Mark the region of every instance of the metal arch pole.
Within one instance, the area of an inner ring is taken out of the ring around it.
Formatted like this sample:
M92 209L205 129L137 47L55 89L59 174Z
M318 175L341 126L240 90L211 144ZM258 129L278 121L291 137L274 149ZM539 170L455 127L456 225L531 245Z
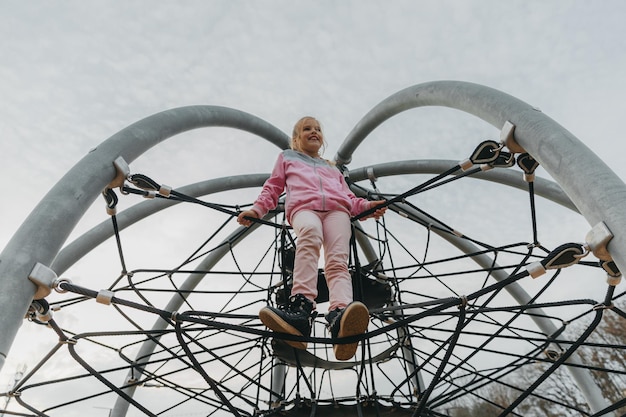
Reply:
M244 130L262 137L283 149L288 147L288 136L267 122L248 113L224 107L214 106L188 106L165 111L148 117L129 126L105 141L79 161L48 193L35 208L14 235L0 255L0 370L3 365L20 326L36 291L35 285L27 278L37 262L49 266L67 238L85 212L101 192L117 176L113 162L121 155L128 164L146 151L169 137L196 128L216 126L230 127Z
M382 101L360 120L341 145L335 158L340 165L351 162L352 153L371 131L394 115L409 109L426 106L444 106L460 110L479 117L499 129L508 121L515 125L514 140L539 162L561 187L590 225L594 226L603 220L614 235L607 247L619 269L626 272L626 211L622 210L626 203L626 185L604 162L571 133L537 109L518 99L500 91L477 84L455 81L437 81L417 85L402 90Z
M448 160L408 160L377 164L359 168L349 171L350 180L356 182L368 179L370 174L368 170L372 169L376 177L380 177L411 174L439 174L448 170L458 164L458 161ZM472 178L501 184L527 192L528 188L528 183L524 181L520 172L506 169L493 169L472 174ZM557 183L537 176L534 181L534 190L535 194L571 210L578 212L576 207ZM459 175L459 172L452 175Z
M626 271L626 212L622 209L626 203L626 185L595 154L563 127L535 108L518 99L497 90L473 83L453 81L438 81L421 84L404 89L382 101L360 120L341 145L335 158L339 164L349 164L353 152L371 131L394 115L409 109L425 106L444 106L471 113L501 130L507 121L515 125L514 140L539 162L563 189L579 211L592 226L603 220L614 235L607 247L620 270ZM589 373L573 367L568 368L592 410L598 412L610 405ZM539 327L545 334L550 334L550 326L538 322ZM511 294L517 299L523 299L523 293ZM571 363L576 363L577 359L572 357ZM607 416L615 415L609 412Z

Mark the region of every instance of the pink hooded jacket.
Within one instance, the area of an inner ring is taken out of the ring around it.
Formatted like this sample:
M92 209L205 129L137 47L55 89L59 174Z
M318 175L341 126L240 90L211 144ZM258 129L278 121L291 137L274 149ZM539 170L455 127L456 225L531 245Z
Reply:
M285 209L287 219L290 223L294 215L301 210L313 210L322 211L341 210L353 216L358 214L370 208L370 203L367 199L356 197L348 187L339 169L320 158L314 158L302 153L292 150L284 150L278 157L270 177L265 183L261 192L251 209L261 218L277 205L279 196L286 190Z

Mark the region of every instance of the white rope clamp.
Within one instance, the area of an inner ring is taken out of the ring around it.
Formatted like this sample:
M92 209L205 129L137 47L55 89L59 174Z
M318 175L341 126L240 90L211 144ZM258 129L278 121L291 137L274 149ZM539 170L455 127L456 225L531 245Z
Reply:
M52 311L49 306L45 299L39 299L37 300L33 300L25 317L30 320L35 320L42 323L48 323L52 318Z
M96 302L107 305L110 305L115 292L108 290L103 289L98 292L98 293L96 297Z
M622 277L621 275L617 277L613 277L609 275L607 275L607 284L614 287L620 284L622 279Z
M459 297L460 303L457 307L459 310L462 309L466 308L468 304L468 299L466 295L462 295Z
M526 269L531 277L534 279L539 277L545 274L546 270L544 266L539 262L534 262L526 266Z
M606 305L608 304L601 303L597 303L599 304L594 305L592 309L592 310L596 311L601 310L612 309L614 308L614 304L613 303Z
M464 172L468 170L474 165L472 161L468 158L458 163L459 166Z
M43 323L47 323L53 319L53 315L52 310L49 309L49 310L44 313L36 312L35 313L38 321L42 322Z
M161 185L160 189L158 190L158 194L164 197L170 198L168 197L170 196L172 189L172 187L167 185Z
M607 284L611 286L615 286L619 285L622 279L622 275L618 268L613 261L601 261L600 263L602 267L607 273Z

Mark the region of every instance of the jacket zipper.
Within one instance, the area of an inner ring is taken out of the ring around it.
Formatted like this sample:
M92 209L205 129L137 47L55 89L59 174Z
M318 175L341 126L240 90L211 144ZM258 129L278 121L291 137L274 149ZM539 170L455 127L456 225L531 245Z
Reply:
M322 197L322 210L325 211L326 209L326 197L323 185L322 179L318 172L318 164L316 160L314 160L314 172L318 179L320 192Z

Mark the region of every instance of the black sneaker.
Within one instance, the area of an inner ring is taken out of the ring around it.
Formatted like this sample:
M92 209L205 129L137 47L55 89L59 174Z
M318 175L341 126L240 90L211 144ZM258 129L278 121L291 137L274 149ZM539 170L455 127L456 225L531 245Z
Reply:
M363 303L357 301L350 304L344 309L336 309L329 312L326 316L328 323L327 327L333 339L357 335L364 333L367 329L369 321L369 312L367 308ZM358 346L358 342L354 342L347 344L334 344L333 349L337 360L350 360L355 354Z
M291 296L283 309L267 306L261 309L259 313L259 317L265 326L276 332L285 333L300 336L310 336L314 315L312 315L313 303L301 294L296 294ZM285 340L286 343L298 349L307 349L307 341L293 341Z

